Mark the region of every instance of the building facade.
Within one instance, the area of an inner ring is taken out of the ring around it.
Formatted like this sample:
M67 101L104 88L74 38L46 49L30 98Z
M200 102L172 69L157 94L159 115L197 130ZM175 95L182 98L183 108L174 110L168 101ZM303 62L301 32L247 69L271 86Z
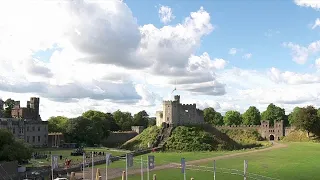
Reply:
M6 129L13 133L14 137L21 139L35 147L42 147L48 145L48 125L47 121L42 121L39 112L40 98L35 97L31 97L29 102L27 100L27 107L20 107L20 101L15 101L15 105L11 112L12 118L1 118L3 117L0 113L0 129ZM4 104L2 100L0 100L0 110L3 110Z
M0 118L0 129L6 129L13 133L14 137L21 139L33 146L36 147L40 147L47 146L48 144L48 125L47 121L27 120L20 119L14 118Z
M167 126L171 126L190 125L202 124L204 123L204 119L203 112L202 110L196 108L196 104L181 104L180 101L180 97L179 95L175 95L173 101L163 101L162 110L163 111L157 111L156 114L156 125L159 126L165 125Z

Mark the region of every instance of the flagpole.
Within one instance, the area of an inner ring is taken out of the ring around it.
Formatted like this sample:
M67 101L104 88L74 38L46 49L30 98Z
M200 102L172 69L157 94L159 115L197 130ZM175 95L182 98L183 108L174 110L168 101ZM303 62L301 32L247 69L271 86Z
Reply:
M52 180L54 179L53 168L53 157L51 153L51 170L52 176Z
M108 180L108 163L109 159L107 159L107 153L106 155L106 171L105 176L106 174L106 180Z
M150 176L149 167L149 158L147 157L148 158L147 161L147 179L150 180Z
M85 172L84 174L85 166L85 153L83 153L83 164L82 175L83 177L81 178L85 179Z
M94 153L92 151L92 177L91 175L92 180L94 180L94 158L93 160L94 156Z
M216 163L215 159L213 164L214 174L214 180L216 180Z
M144 176L143 171L143 157L141 155L141 180L143 180L144 177L142 176Z
M128 180L128 154L126 154L126 180Z

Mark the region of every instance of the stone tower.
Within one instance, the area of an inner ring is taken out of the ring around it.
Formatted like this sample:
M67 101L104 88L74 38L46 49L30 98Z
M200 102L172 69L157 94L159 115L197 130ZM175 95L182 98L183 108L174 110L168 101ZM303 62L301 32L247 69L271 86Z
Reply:
M32 110L33 108L36 115L37 117L39 114L39 110L40 98L35 97L31 97L30 100L30 107ZM28 107L28 102L27 105Z
M0 111L3 110L4 110L4 102L0 97Z

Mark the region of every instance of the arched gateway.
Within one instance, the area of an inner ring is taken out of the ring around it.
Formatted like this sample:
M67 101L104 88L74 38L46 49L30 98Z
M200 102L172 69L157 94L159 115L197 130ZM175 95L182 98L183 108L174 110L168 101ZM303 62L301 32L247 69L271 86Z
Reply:
M271 134L269 138L270 141L274 141L274 135Z

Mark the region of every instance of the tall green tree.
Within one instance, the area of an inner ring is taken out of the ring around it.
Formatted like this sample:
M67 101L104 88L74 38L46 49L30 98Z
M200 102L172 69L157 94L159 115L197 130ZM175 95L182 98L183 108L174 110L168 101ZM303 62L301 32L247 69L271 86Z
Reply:
M0 129L0 161L16 161L21 162L30 159L32 155L33 149L27 144L24 141L15 139L12 133L5 129Z
M320 118L319 120L317 109L316 109L312 106L308 106L303 108L302 108L298 111L297 116L297 118L293 123L294 126L300 129L307 131L308 135L309 138L309 132L319 135L320 133Z
M133 118L131 114L132 113L126 112L122 112L119 110L118 110L113 113L113 116L116 122L120 128L121 130L126 131L131 130L131 126L133 125Z
M100 144L103 137L102 128L102 126L87 118L81 116L76 118L72 118L67 121L65 137L67 142L77 143L81 144L83 143L87 145L88 146L92 146L96 144Z
M95 126L100 127L100 128L96 129L99 131L98 133L102 134L102 138L107 138L110 132L111 124L112 119L106 114L102 112L98 111L90 110L82 114L82 116L91 120L94 122Z
M14 108L15 102L13 99L10 98L8 99L4 102L5 108L4 113L3 111L3 116L6 118L12 118L11 113L12 109Z
M133 125L136 126L142 126L146 128L147 127L148 127L149 120L149 116L144 109L143 111L141 111L134 115L133 120Z
M288 119L286 115L285 114L285 109L281 108L277 106L272 103L268 105L267 109L263 112L262 112L261 116L262 120L269 120L270 125L272 126L274 125L274 121L278 121L283 120L285 126L288 125Z
M204 121L213 125L222 125L224 124L223 117L220 113L214 110L214 108L210 107L209 108L205 108L203 111L204 115Z
M242 115L243 120L243 124L248 125L258 125L260 124L261 118L260 111L254 106L250 106L246 112Z
M55 117L53 116L48 119L48 131L51 132L60 132L65 133L66 129L66 124L68 120L68 118L63 116L57 116Z
M300 107L295 107L291 113L289 114L288 119L290 125L293 125L296 120L297 120L299 112L301 109Z
M242 124L242 120L241 115L238 111L230 110L232 111L227 111L225 114L224 118L223 118L225 125L238 125Z

